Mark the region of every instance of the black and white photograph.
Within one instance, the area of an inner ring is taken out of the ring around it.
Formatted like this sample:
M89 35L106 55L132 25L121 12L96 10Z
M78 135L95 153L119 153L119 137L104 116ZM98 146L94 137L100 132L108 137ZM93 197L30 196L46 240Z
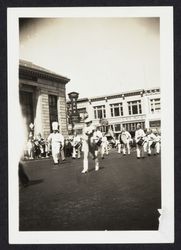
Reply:
M173 71L172 38L173 26L172 7L116 7L102 8L8 8L8 72L9 170L9 239L10 243L115 243L172 243L174 239L173 148Z

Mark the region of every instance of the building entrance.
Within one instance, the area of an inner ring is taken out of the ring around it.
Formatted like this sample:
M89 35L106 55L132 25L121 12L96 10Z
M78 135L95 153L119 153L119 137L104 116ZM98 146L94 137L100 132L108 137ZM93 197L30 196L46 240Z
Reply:
M30 123L34 123L33 108L33 93L30 92L20 91L20 102L23 118L25 119L26 123L26 128L28 132L29 128Z

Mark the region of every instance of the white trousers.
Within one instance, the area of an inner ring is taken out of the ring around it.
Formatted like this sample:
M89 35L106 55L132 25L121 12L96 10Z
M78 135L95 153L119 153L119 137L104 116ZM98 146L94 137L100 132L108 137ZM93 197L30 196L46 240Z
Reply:
M127 153L130 154L130 145L128 140L126 144L123 144L123 153L125 156L126 152L126 148L127 149Z
M156 153L159 154L160 152L160 142L157 142L155 146L156 150Z
M144 151L146 154L148 151L148 142L146 140L143 145Z
M54 163L58 164L57 163L59 162L60 158L60 153L61 155L62 160L65 160L65 157L63 148L60 149L60 145L58 144L54 144L56 145L52 144L52 155Z
M83 163L83 170L84 172L88 171L88 161L89 151L89 147L87 142L84 142L83 149L84 154ZM95 161L94 159L95 163L95 170L98 170L99 168L99 162L97 157L98 153L98 151L95 151Z
M143 146L139 146L137 143L136 148L137 156L138 158L143 157L144 157L144 147Z
M60 156L60 152L54 151L52 149L52 155L54 163L57 164L59 162Z
M151 148L152 142L153 141L149 141L148 144L148 154L151 154L153 151L153 154L159 154L160 152L160 143L158 142L157 141L154 148Z
M107 144L102 143L101 146L101 157L104 157L104 154L108 155L109 151L108 150Z
M118 153L121 153L122 144L120 142L118 145Z

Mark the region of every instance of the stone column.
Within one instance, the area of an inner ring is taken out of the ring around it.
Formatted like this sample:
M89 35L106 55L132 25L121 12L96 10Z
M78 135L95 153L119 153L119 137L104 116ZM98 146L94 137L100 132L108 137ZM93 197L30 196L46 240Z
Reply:
M36 134L41 133L42 136L43 134L42 118L42 101L41 90L38 88L37 87L35 94L35 117L34 121L35 125L35 135L38 135Z
M49 112L49 108L48 91L43 89L41 91L41 105L42 103L41 107L42 121L42 136L45 138L47 138L50 133L51 129L50 131L50 123Z
M68 136L67 117L66 99L65 95L65 91L61 90L59 93L58 102L58 118L60 129L60 134L61 132L63 136Z

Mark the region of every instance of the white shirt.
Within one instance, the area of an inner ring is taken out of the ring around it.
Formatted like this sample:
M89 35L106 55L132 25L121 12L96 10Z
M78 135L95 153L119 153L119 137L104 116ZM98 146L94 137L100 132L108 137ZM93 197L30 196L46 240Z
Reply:
M51 143L52 143L52 145L58 144L64 146L64 136L58 132L59 133L51 133L48 137L48 142Z
M156 136L152 133L147 135L148 139L148 141L154 141L156 138Z
M91 126L84 127L83 132L83 140L86 140L87 141L89 137L89 135L95 131L95 127L93 125L89 125Z
M80 141L80 136L76 135L73 139L73 146L76 146L81 140Z
M144 133L143 129L139 128L141 129L136 130L135 135L135 139L137 143L139 141L141 137L145 137L145 133Z

